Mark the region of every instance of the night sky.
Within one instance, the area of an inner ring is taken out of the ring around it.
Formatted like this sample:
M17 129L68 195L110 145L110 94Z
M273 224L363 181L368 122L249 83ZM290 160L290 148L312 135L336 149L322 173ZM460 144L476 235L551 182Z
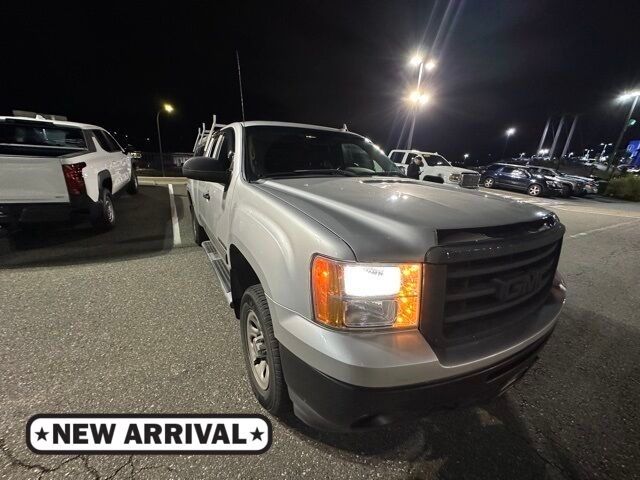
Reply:
M518 128L509 145L509 153L534 151L548 115L582 114L571 150L580 151L603 141L614 142L628 108L613 101L620 92L640 85L640 1L482 0L423 2L347 1L247 2L171 2L173 6L101 3L48 2L45 7L29 2L3 2L0 18L0 114L10 114L13 108L66 115L72 120L97 124L129 136L131 144L145 150L156 150L155 115L163 100L174 104L175 115L161 117L165 150L190 151L198 125L215 113L225 123L241 119L235 51L240 51L247 119L292 121L340 127L345 122L350 129L369 137L388 151L397 145L408 114L405 98L416 78L407 61L417 47L437 59L438 67L424 84L433 99L419 114L413 147L443 153L453 161L468 152L482 163L502 152L506 127ZM629 137L640 137L640 126L630 130Z

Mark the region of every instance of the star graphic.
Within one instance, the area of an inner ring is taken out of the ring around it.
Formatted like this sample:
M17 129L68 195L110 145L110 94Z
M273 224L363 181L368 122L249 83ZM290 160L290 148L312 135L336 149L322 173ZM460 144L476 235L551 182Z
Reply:
M39 432L35 432L37 435L37 440L45 440L46 442L46 436L47 436L49 432L45 432L42 426Z
M252 441L257 440L262 440L261 436L265 433L260 431L259 431L257 427L256 426L256 430L252 432L250 432L253 436L253 437Z

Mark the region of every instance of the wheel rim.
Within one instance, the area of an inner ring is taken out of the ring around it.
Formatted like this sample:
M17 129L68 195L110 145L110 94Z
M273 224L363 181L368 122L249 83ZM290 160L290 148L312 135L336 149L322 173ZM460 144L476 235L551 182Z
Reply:
M259 388L264 391L268 389L270 374L270 369L268 364L266 347L264 343L264 337L260 323L255 313L252 309L248 314L246 320L247 344L251 370L256 383Z
M115 216L113 205L110 199L107 197L105 200L105 210L106 218L109 223L113 223Z
M491 187L493 184L493 179L489 178L487 179L486 179L484 183L485 187Z
M530 194L536 196L540 193L540 187L536 185L534 185L530 187Z

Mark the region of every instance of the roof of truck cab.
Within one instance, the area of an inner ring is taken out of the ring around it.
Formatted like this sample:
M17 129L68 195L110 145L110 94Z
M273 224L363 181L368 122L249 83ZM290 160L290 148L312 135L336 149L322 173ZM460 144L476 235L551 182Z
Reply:
M243 122L235 122L226 126L238 125L247 127L256 126L274 126L283 127L306 128L324 130L338 132L344 132L346 131L338 128L327 127L309 124L296 123L273 121L247 121ZM346 132L349 133L355 133L353 132Z
M38 122L45 124L63 127L72 127L84 129L102 129L104 128L95 125L82 123L65 121L57 120L53 120L38 118L29 117L13 116L0 116L0 121L16 119L14 120L23 120L35 123Z

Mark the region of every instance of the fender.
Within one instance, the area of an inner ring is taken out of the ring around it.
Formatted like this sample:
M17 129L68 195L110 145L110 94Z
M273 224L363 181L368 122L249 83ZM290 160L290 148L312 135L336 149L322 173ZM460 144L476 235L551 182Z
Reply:
M311 318L310 273L312 255L319 254L346 260L355 260L353 252L343 240L314 219L269 194L255 190L252 194L238 202L233 213L232 223L233 227L230 241L246 259L255 272L268 298L282 306L291 310L306 318ZM264 212L275 212L272 216Z

